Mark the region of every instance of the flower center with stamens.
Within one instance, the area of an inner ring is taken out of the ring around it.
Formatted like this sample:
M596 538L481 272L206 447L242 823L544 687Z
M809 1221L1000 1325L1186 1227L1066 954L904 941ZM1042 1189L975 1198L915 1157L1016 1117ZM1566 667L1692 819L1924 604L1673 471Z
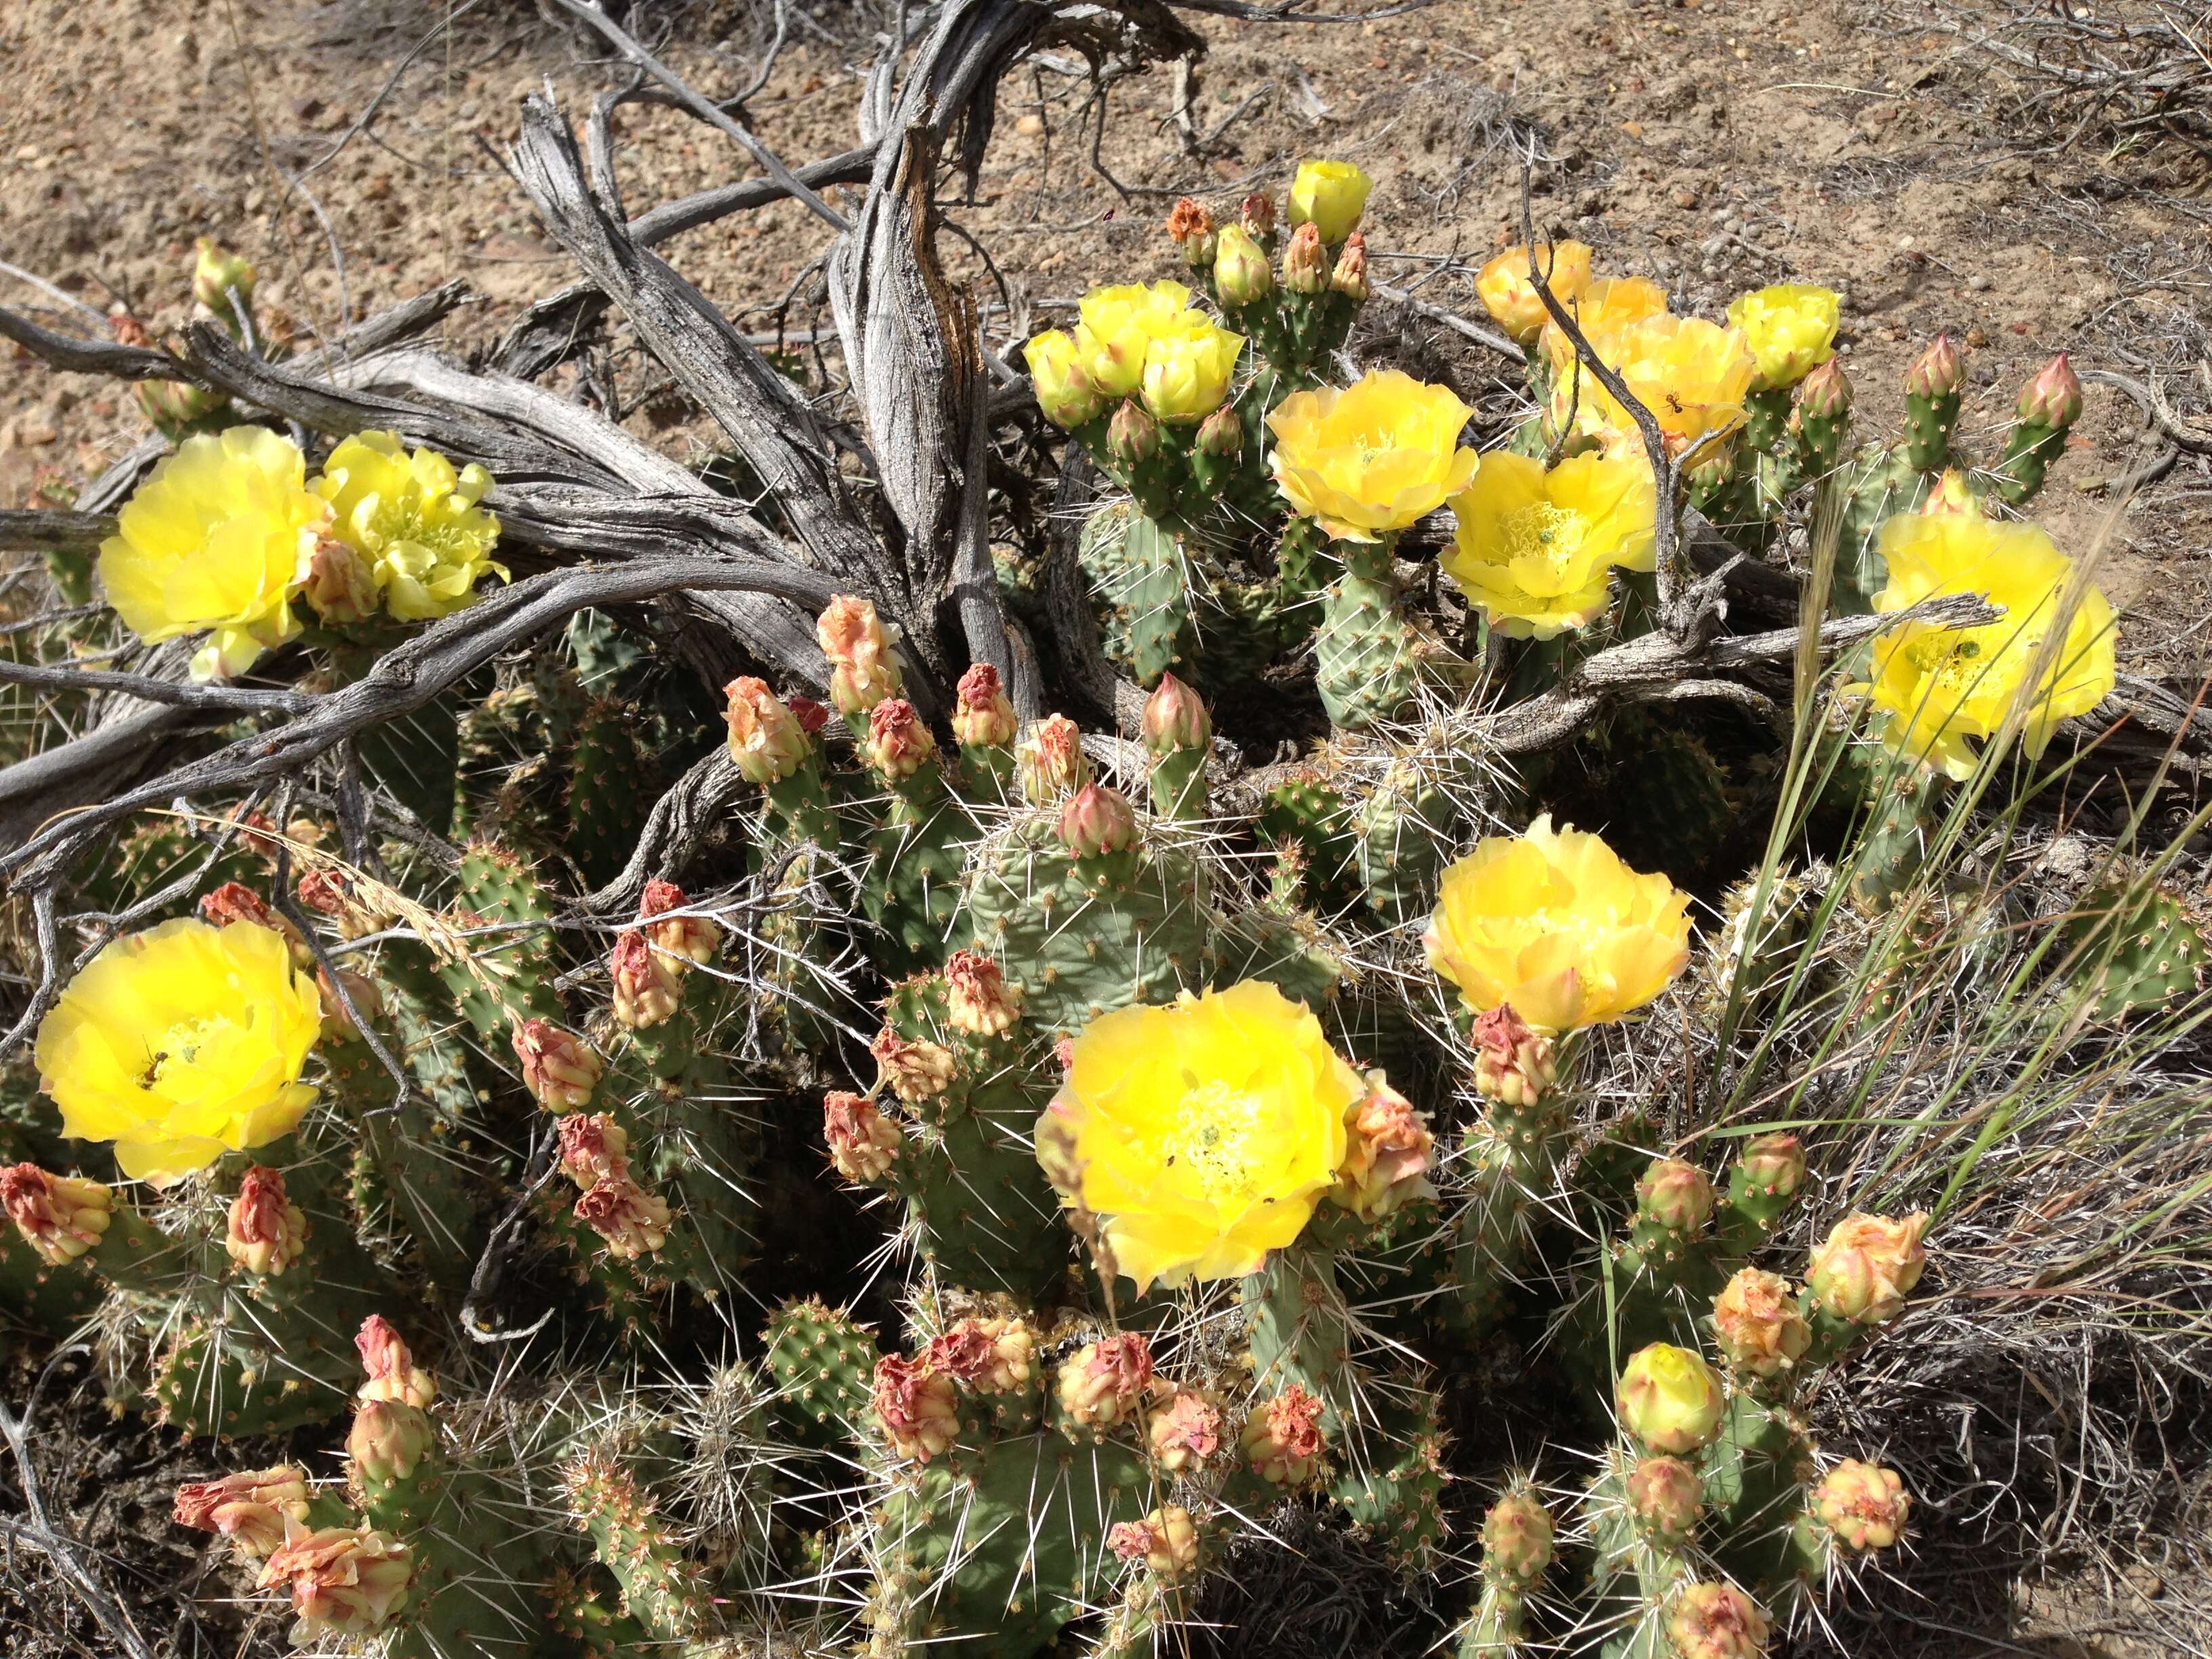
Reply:
M1262 1151L1261 1128L1267 1109L1260 1098L1219 1080L1203 1082L1186 1073L1186 1089L1162 1147L1168 1166L1190 1169L1207 1200L1222 1207L1237 1207L1249 1202L1259 1187L1255 1163Z

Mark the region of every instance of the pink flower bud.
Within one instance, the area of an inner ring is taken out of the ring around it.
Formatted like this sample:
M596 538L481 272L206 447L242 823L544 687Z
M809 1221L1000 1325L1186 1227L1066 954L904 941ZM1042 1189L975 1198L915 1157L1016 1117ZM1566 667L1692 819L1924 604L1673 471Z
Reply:
M1100 1339L1080 1348L1062 1364L1058 1379L1058 1398L1068 1418L1077 1425L1102 1432L1131 1419L1152 1391L1154 1366L1147 1340L1139 1333L1125 1333Z
M2024 423L2063 430L2072 426L2079 417L2084 404L2081 383L2069 364L2068 354L2062 352L2026 385L2017 405L2017 417Z
M578 1113L561 1118L557 1132L560 1169L580 1188L587 1191L605 1180L628 1175L627 1133L605 1115Z
M1534 1032L1507 1003L1475 1017L1471 1037L1475 1048L1475 1082L1479 1093L1511 1109L1524 1110L1537 1104L1557 1082L1553 1041Z
M1810 1510L1846 1550L1860 1553L1893 1547L1901 1534L1911 1507L1899 1475L1888 1468L1846 1459L1824 1475L1810 1494Z
M1797 410L1804 417L1832 420L1850 411L1853 399L1852 390L1840 358L1832 357L1811 371L1800 383L1797 392Z
M1038 722L1018 747L1017 765L1024 799L1036 807L1052 805L1084 786L1089 780L1089 765L1082 750L1079 727L1065 715L1053 714Z
M1200 1559L1200 1540L1189 1511L1176 1504L1166 1504L1137 1521L1116 1523L1109 1532L1108 1547L1124 1562L1140 1563L1160 1577L1176 1578L1194 1571Z
M1823 1309L1839 1318L1867 1325L1881 1324L1894 1317L1924 1270L1926 1254L1920 1240L1929 1218L1917 1213L1899 1221L1857 1212L1836 1225L1825 1243L1813 1251L1808 1277L1808 1286Z
M873 1376L873 1406L896 1456L922 1463L947 1451L956 1442L961 1429L953 1378L931 1369L926 1362L909 1361L897 1355L886 1355L878 1361Z
M1079 858L1103 856L1124 851L1135 845L1139 832L1133 806L1121 793L1095 783L1085 784L1063 810L1059 826L1061 842Z
M572 1112L589 1103L605 1066L598 1054L578 1036L541 1018L526 1019L513 1033L512 1045L520 1064L526 1085L542 1107L556 1114Z
M262 1559L283 1545L289 1524L303 1523L310 1510L305 1471L287 1464L273 1468L231 1474L212 1481L184 1484L176 1493L173 1517L178 1525L220 1534L229 1540L237 1557L248 1560Z
M374 570L357 550L336 537L325 533L319 538L310 558L308 573L301 593L323 623L340 629L362 621L377 611L380 595Z
M812 751L808 732L793 709L778 699L763 679L742 676L726 687L728 752L738 772L749 782L763 786L779 781L797 771Z
M1156 755L1207 747L1211 741L1211 723L1202 700L1194 690L1171 673L1166 673L1148 697L1143 711L1141 727L1145 746Z
M1772 1622L1747 1594L1732 1583L1692 1583L1683 1586L1676 1594L1667 1619L1667 1633L1680 1659L1757 1659L1766 1651Z
M640 920L648 943L659 951L698 965L712 962L720 942L720 929L711 919L696 915L683 915L690 904L684 890L673 883L656 878L647 882L641 901Z
M997 668L986 661L972 665L963 675L957 688L957 702L951 722L957 742L972 747L1002 747L1012 744L1018 726L1015 710L1002 688Z
M1510 1492L1488 1509L1482 1528L1485 1570L1523 1591L1533 1589L1541 1580L1553 1559L1555 1527L1548 1510L1530 1493Z
M1293 294L1312 295L1326 290L1332 272L1319 226L1310 221L1295 228L1283 253L1282 282L1284 288Z
M1198 452L1221 460L1233 460L1242 453L1244 436L1243 421L1234 408L1224 404L1206 416L1197 429L1194 443Z
M1746 1146L1741 1155L1738 1167L1743 1181L1753 1193L1768 1197L1790 1197L1800 1190L1808 1172L1808 1163L1801 1138L1791 1133L1778 1133L1759 1137Z
M303 1210L289 1200L281 1171L258 1164L248 1169L241 1178L240 1191L229 1208L224 1243L227 1255L247 1272L258 1276L279 1277L303 1255L309 1229Z
M318 967L315 971L324 1034L336 1041L347 1042L356 1040L360 1034L355 1022L336 986L341 983L362 1018L373 1022L381 1016L384 1009L383 993L376 982L362 974L347 969L337 969L335 982L328 971Z
M1036 1375L1036 1340L1028 1325L1019 1319L963 1318L931 1340L921 1361L926 1366L941 1371L981 1395L1000 1395L1023 1391Z
M1159 452L1163 440L1159 422L1133 398L1124 401L1109 421L1107 437L1108 449L1114 460L1125 469L1133 469L1152 459Z
M1164 1407L1152 1413L1148 1437L1155 1460L1170 1474L1203 1467L1219 1450L1223 1439L1224 1422L1219 1409L1202 1395L1188 1390L1177 1391Z
M1685 1237L1702 1231L1714 1210L1716 1197L1711 1183L1702 1170L1680 1159L1655 1158L1636 1186L1638 1219Z
M99 1242L109 1225L114 1197L109 1188L94 1182L52 1175L27 1161L0 1170L0 1202L24 1240L45 1262L58 1266L80 1257Z
M1736 1273L1715 1298L1713 1322L1717 1344L1724 1360L1735 1370L1766 1379L1790 1370L1810 1346L1813 1334L1790 1283L1778 1275L1747 1267Z
M283 1589L289 1592L298 1620L291 1636L297 1646L321 1635L358 1637L376 1634L388 1626L402 1601L413 1576L414 1562L408 1547L384 1532L364 1527L332 1527L311 1532L297 1527L264 1563L257 1583L262 1589Z
M289 930L270 904L251 889L236 881L226 883L201 897L198 907L203 919L218 928L243 922L282 933Z
M357 1472L366 1480L381 1485L410 1479L434 1442L434 1429L428 1417L419 1408L383 1401L365 1401L359 1403L348 1437L348 1451Z
M832 1165L847 1181L865 1184L878 1182L889 1173L903 1150L904 1138L897 1125L887 1119L866 1096L844 1091L831 1091L824 1098L824 1133Z
M1273 1486L1303 1486L1319 1473L1326 1449L1322 1422L1323 1406L1319 1396L1295 1382L1256 1409L1247 1420L1241 1437L1242 1446L1255 1472Z
M870 601L849 596L835 597L817 621L817 641L831 666L830 693L832 704L841 714L867 713L887 697L896 696L902 688L901 674L891 649L897 638L897 629L881 622Z
M937 752L936 739L909 702L895 697L877 703L870 714L868 734L860 745L863 758L889 781L901 781L915 775Z
M878 1063L882 1078L900 1100L913 1105L939 1097L950 1087L956 1073L956 1060L949 1049L927 1040L908 1040L886 1026L871 1045L871 1053Z
M1367 260L1364 235L1356 231L1351 233L1332 272L1329 283L1332 291L1344 295L1357 304L1364 304L1371 295L1371 285L1367 270Z
M437 1385L430 1373L416 1364L410 1349L394 1328L380 1315L371 1315L362 1324L355 1340L368 1378L356 1395L362 1401L377 1400L425 1408L436 1399Z
M632 1030L650 1028L671 1018L680 1006L683 990L678 961L653 950L641 933L633 930L619 934L610 960L613 1010L618 1022Z
M1673 1456L1657 1455L1641 1458L1630 1470L1626 1483L1629 1508L1640 1531L1668 1548L1678 1548L1690 1539L1705 1507L1703 1480L1691 1463Z
M965 950L955 952L945 966L948 1020L955 1030L973 1036L999 1036L1010 1030L1020 1015L1024 997L1021 988L1007 981L997 961L980 952Z
M612 1255L633 1261L659 1249L667 1243L672 1212L664 1199L643 1188L628 1173L605 1177L578 1198L572 1212L602 1239Z
M1380 1220L1413 1200L1434 1195L1427 1176L1434 1138L1423 1115L1376 1071L1368 1073L1369 1091L1347 1114L1346 1155L1332 1195L1338 1204L1367 1223Z
M1929 398L1944 398L1958 392L1964 385L1963 357L1948 334L1941 334L1914 361L1906 372L1904 386L1908 395Z

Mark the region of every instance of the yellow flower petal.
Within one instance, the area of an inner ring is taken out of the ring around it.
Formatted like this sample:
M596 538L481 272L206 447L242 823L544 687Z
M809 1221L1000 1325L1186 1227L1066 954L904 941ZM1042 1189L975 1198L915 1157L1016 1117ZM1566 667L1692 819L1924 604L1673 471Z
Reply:
M403 621L430 620L449 614L472 601L477 582L488 573L508 580L508 571L489 556L501 532L497 517L477 504L490 482L479 466L458 472L448 459L427 449L407 450L395 434L370 430L339 443L313 488L334 509L337 534L368 562L391 614Z
M1511 637L1546 639L1595 619L1607 606L1610 568L1649 568L1653 556L1657 500L1648 463L1592 454L1570 458L1548 473L1534 459L1498 452L1483 458L1469 487L1451 501L1457 527L1453 547L1443 557L1442 565L1497 631Z

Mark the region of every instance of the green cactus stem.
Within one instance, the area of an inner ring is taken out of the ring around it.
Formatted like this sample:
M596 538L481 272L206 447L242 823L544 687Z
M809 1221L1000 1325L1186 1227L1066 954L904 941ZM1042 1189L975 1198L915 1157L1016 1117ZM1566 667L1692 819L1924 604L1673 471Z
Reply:
M1393 561L1394 536L1371 543L1340 542L1333 548L1343 562L1343 573L1326 592L1316 648L1317 688L1333 725L1356 732L1400 715L1414 696L1422 676L1414 633L1400 605Z

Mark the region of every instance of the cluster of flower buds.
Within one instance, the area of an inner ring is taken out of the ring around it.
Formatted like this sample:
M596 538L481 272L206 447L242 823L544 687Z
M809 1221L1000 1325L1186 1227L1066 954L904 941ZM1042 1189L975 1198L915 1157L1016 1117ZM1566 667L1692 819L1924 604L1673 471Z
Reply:
M866 1184L880 1181L888 1174L902 1152L904 1138L898 1126L884 1115L867 1096L841 1091L826 1094L823 1105L824 1133L831 1164L846 1181Z
M306 1472L289 1464L235 1474L213 1481L186 1483L176 1493L173 1518L179 1526L218 1533L229 1541L236 1556L242 1560L259 1560L283 1545L288 1531L305 1522L310 1510Z
M1137 1521L1117 1523L1109 1531L1108 1546L1124 1562L1140 1563L1161 1577L1176 1578L1188 1575L1196 1569L1200 1557L1200 1539L1190 1513L1181 1506L1168 1503Z
M1868 1326L1883 1324L1896 1316L1924 1270L1926 1256L1921 1240L1928 1218L1917 1213L1899 1220L1856 1213L1839 1222L1812 1255L1808 1276L1808 1288L1823 1310L1838 1318Z
M612 1255L632 1261L663 1249L668 1240L672 1214L665 1200L643 1188L630 1171L626 1132L604 1115L577 1113L561 1118L558 1132L561 1170L581 1191L573 1212L604 1241Z
M1085 1345L1062 1364L1058 1378L1058 1400L1070 1423L1101 1434L1132 1419L1154 1393L1154 1364L1148 1341L1140 1333L1122 1333Z
M1271 1486L1294 1486L1305 1485L1319 1474L1327 1451L1322 1421L1323 1405L1318 1395L1295 1382L1252 1412L1247 1418L1241 1434L1241 1446L1253 1470Z
M956 1058L947 1048L926 1039L907 1039L887 1025L871 1043L871 1054L877 1061L882 1080L902 1103L916 1105L945 1095L957 1073Z
M974 1037L1000 1036L1011 1029L1020 1017L1024 995L1021 987L1008 981L996 959L974 950L955 951L945 965L945 975L947 989L947 1019L954 1030Z
M817 639L831 666L830 703L843 716L866 714L885 699L898 696L902 687L902 676L893 649L898 637L897 627L881 622L872 602L842 594L833 599L817 621Z
M1155 1460L1167 1474L1176 1474L1206 1467L1222 1448L1225 1427L1220 1408L1203 1395L1186 1389L1175 1391L1152 1415L1147 1436Z
M109 1227L114 1202L112 1189L97 1182L52 1175L28 1162L0 1169L0 1203L24 1240L46 1263L58 1266L78 1258L98 1243Z
M309 1227L303 1210L289 1200L281 1171L258 1165L249 1168L241 1178L240 1190L228 1209L224 1247L230 1258L248 1273L261 1277L279 1277L304 1254Z
M872 1398L875 1413L897 1457L922 1463L951 1449L961 1431L954 1376L934 1367L927 1354L915 1361L893 1354L880 1358L874 1370Z
M1435 1196L1427 1176L1435 1139L1424 1116L1407 1098L1391 1087L1380 1070L1367 1073L1368 1091L1346 1114L1346 1154L1331 1195L1335 1202L1366 1223L1379 1221L1414 1200Z
M902 698L890 697L877 703L869 714L867 732L860 745L862 758L888 781L897 782L912 777L937 756L936 740L911 704Z
M1534 1031L1507 1003L1475 1017L1471 1037L1475 1049L1474 1079L1478 1092L1512 1111L1525 1112L1540 1103L1558 1080L1553 1039Z
M1089 763L1082 750L1080 729L1068 716L1054 714L1036 723L1017 747L1017 767L1023 798L1031 805L1043 808L1063 801L1090 781Z
M1733 1371L1768 1380L1789 1371L1810 1347L1813 1334L1793 1286L1779 1275L1747 1267L1735 1274L1715 1298L1712 1324L1720 1353Z
M951 726L957 741L967 748L1001 748L1012 744L1018 726L1015 710L1004 690L997 668L986 661L973 664L958 680Z
M521 1067L526 1087L543 1108L557 1115L575 1111L589 1104L605 1066L598 1053L580 1036L543 1019L534 1018L521 1022L512 1033L512 1046Z
M814 750L811 733L822 724L819 717L811 727L799 711L778 698L762 678L742 676L726 687L728 753L738 773L748 781L763 787L782 781L802 768ZM818 704L807 707L824 715Z
M371 1315L364 1321L355 1340L367 1378L356 1395L359 1401L380 1401L426 1409L437 1397L437 1385L433 1375L416 1364L410 1349L397 1331L381 1315Z

